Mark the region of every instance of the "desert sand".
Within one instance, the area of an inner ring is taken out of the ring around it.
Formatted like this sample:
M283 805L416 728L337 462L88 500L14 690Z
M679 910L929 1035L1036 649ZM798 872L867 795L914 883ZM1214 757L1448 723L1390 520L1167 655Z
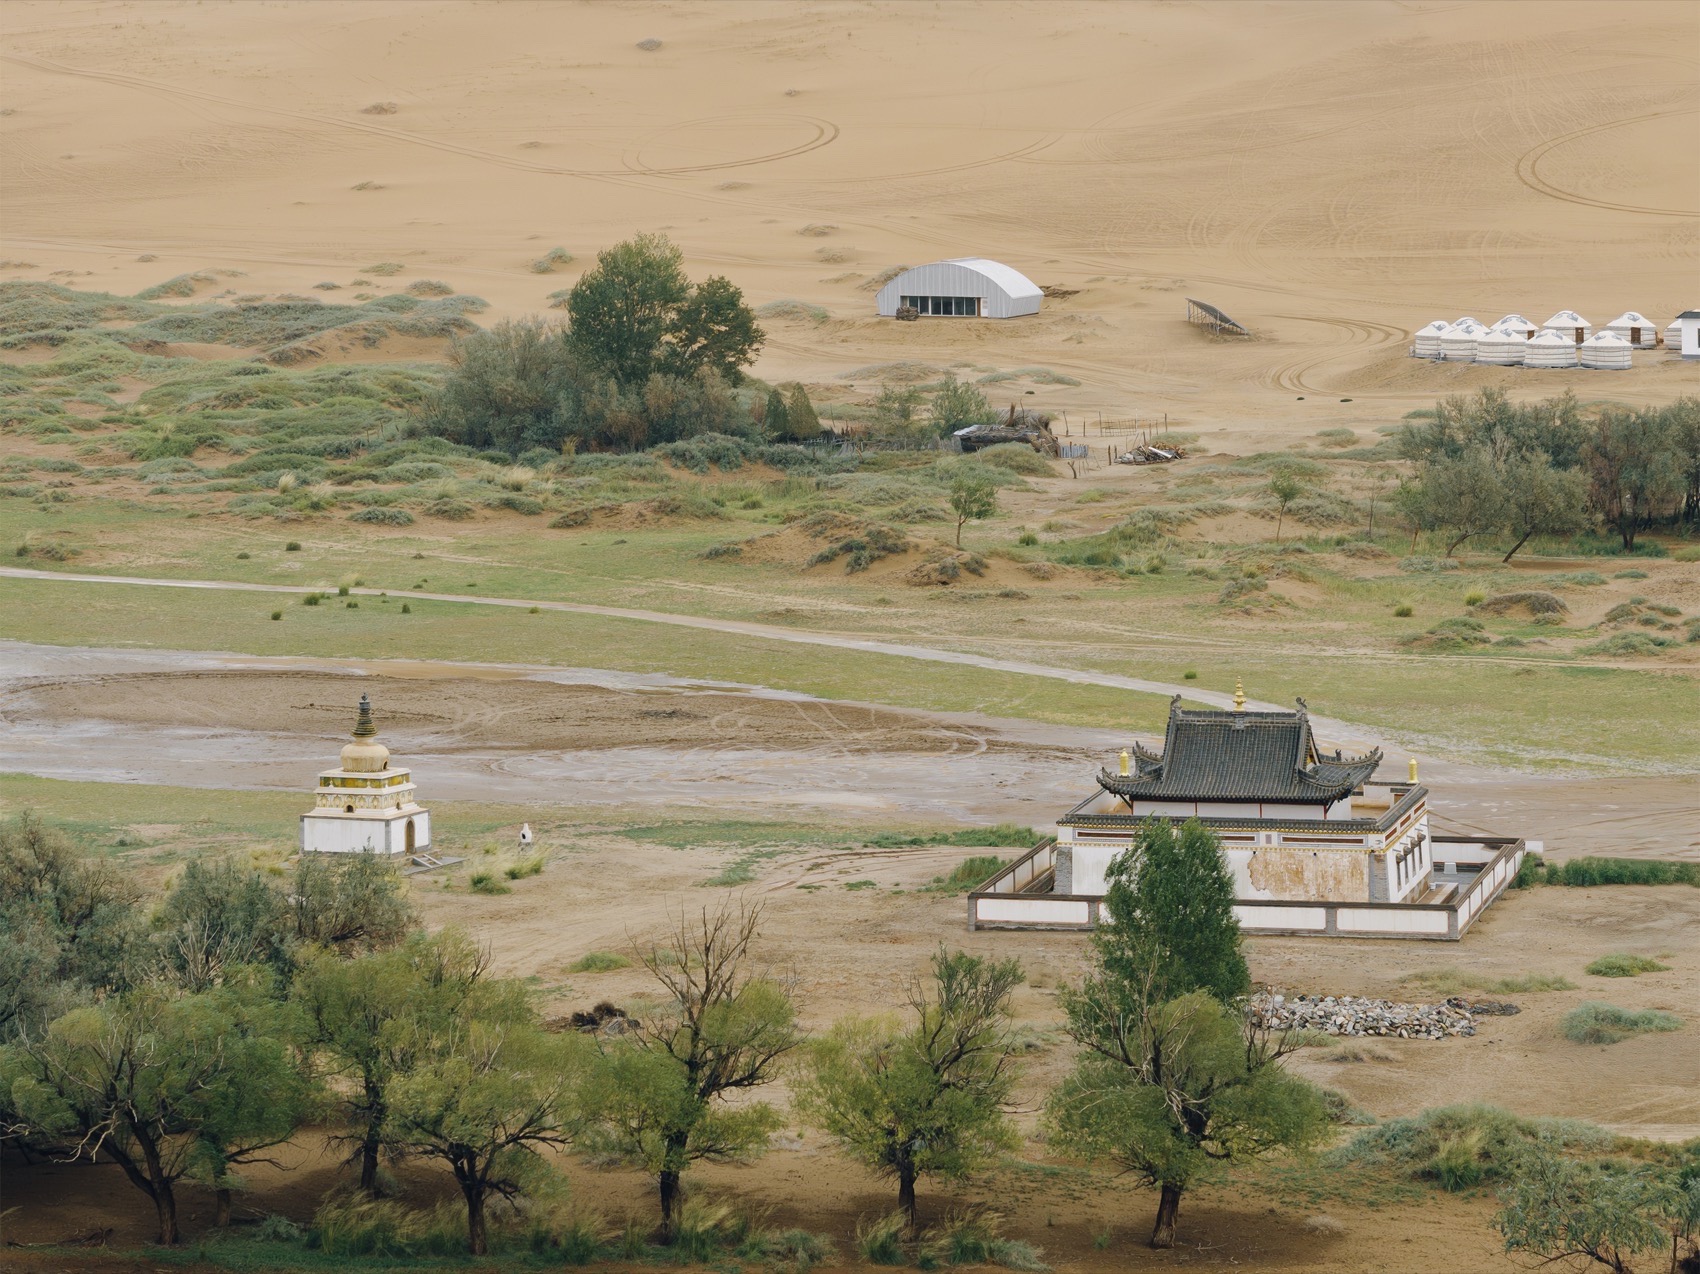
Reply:
M1041 405L1083 417L1180 419L1215 433L1387 420L1387 407L1489 382L1544 396L1567 385L1628 400L1664 400L1698 377L1660 351L1627 375L1432 365L1404 358L1410 331L1432 319L1576 309L1600 324L1633 307L1662 324L1694 303L1700 260L1700 10L1680 3L1028 4L287 4L8 4L5 9L0 274L127 292L188 271L241 271L201 289L276 294L330 281L380 294L432 277L489 299L493 316L539 312L605 246L638 230L662 230L682 245L692 272L726 272L757 304L791 298L825 308L828 319L772 319L758 375L865 386L891 361L1044 366L1082 383L1039 388ZM892 266L973 253L1004 259L1062 296L1033 321L895 324L875 320L868 279ZM1257 333L1252 342L1213 340L1183 322L1186 295L1214 302ZM555 245L577 259L551 275L528 268ZM389 277L361 272L382 261L405 267Z

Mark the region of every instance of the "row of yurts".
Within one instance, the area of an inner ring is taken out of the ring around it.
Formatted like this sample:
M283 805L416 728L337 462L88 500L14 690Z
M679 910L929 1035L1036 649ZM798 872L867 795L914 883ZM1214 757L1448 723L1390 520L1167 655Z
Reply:
M1657 348L1661 338L1654 322L1631 310L1596 331L1576 311L1562 310L1538 327L1519 314L1509 314L1489 326L1468 315L1451 324L1439 319L1416 331L1412 352L1413 357L1508 366L1551 368L1581 367L1608 370L1628 370L1632 365L1632 350ZM1664 343L1673 350L1680 347L1680 324L1673 322L1664 333Z

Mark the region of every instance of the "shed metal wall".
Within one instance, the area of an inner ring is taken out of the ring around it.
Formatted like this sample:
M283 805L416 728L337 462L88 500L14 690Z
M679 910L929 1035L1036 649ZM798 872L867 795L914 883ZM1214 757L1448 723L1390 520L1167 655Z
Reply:
M887 317L895 316L902 296L971 296L981 298L981 315L990 318L1006 318L1038 313L1040 307L1041 291L1016 270L994 262L980 263L964 260L936 262L904 271L885 285L877 295L878 314Z

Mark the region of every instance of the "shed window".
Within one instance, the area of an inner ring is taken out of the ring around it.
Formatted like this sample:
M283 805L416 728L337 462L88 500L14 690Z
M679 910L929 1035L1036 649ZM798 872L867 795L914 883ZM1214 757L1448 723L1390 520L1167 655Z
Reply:
M900 304L913 307L920 315L939 316L980 316L980 297L919 296L901 296Z

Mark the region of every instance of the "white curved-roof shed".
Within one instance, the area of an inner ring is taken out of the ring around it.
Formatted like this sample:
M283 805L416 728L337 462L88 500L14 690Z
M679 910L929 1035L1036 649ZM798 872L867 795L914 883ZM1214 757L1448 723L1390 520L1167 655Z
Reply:
M1649 319L1636 311L1627 311L1600 330L1615 333L1625 338L1632 346L1647 348L1655 346L1658 341L1658 327Z
M878 314L893 317L906 299L925 315L939 314L1000 319L1038 313L1042 294L1039 287L1013 267L984 258L973 257L941 261L906 270L881 287L877 297ZM974 302L971 308L959 303L965 300ZM959 302L946 308L942 301Z

